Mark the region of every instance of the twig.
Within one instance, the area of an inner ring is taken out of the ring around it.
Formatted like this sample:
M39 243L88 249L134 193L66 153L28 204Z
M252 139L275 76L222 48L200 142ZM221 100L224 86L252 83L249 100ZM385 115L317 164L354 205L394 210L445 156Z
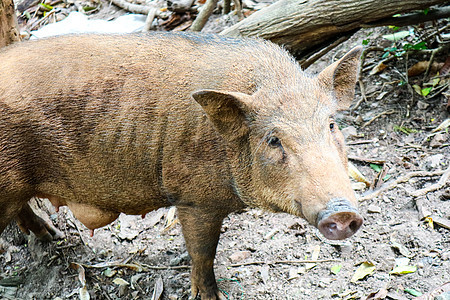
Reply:
M445 18L450 16L450 6L434 9L430 9L426 15L421 12L419 13L406 14L402 16L398 17L391 17L379 20L361 25L361 27L366 28L384 26L391 25L400 27L401 26L405 26L419 24L427 21L436 20L441 18Z
M238 16L238 20L240 21L244 19L244 14L243 16L240 0L233 0L234 5L235 7L236 15Z
M365 87L362 78L362 76L359 76L358 82L359 84L361 94L361 98L358 101L351 109L352 112L356 110L361 104L363 102L367 102L366 94L365 91ZM360 73L361 74L362 67L361 66Z
M325 259L323 260L296 260L290 261L292 260L278 261L271 261L273 262L267 261L256 261L243 263L237 264L232 264L228 266L230 267L237 267L251 265L268 264L266 265L281 264L294 264L313 263L321 263L325 262L340 261L336 259Z
M369 163L380 164L380 165L385 164L386 161L385 160L375 159L360 157L358 156L348 155L348 159L360 161Z
M445 186L445 185L449 183L450 173L450 165L445 172L442 175L438 182L427 187L413 192L408 192L408 194L414 197L417 197L422 196L430 192L438 190Z
M389 184L383 186L379 189L373 192L358 199L360 202L368 200L374 198L378 196L384 192L393 188L397 187L398 184L403 183L408 181L413 177L426 177L439 176L445 173L441 170L433 172L421 171L419 171L411 172L407 174L396 179L396 180Z
M190 266L185 265L179 266L155 266L144 264L140 264L144 267L148 269L160 270L164 270L169 269L169 270L182 269L188 269L192 267Z
M396 111L394 110L387 110L389 111L385 111L379 114L378 114L375 116L373 118L362 125L361 128L364 128L369 125L373 122L378 118L384 115L386 115L396 113Z
M154 18L155 19L157 12L157 8L155 7L151 7L149 10L144 26L143 30L141 31L146 32L147 32L151 29Z
M130 3L124 0L111 0L112 3L117 6L128 11L133 13L140 14L148 15L151 9L155 7L151 6L146 6L135 4ZM159 9L158 11L157 9L156 15L158 16Z
M367 144L375 142L375 140L373 139L371 140L364 140L354 141L350 141L345 144L349 145L354 145Z
M349 39L356 31L353 31L341 37L330 43L327 43L326 46L316 52L307 58L305 59L299 59L299 63L303 69L305 69L309 67L309 66L320 58L327 53L332 49Z
M218 0L207 0L202 9L192 24L190 30L200 32L204 26L211 15L213 11L216 7L218 2Z
M230 7L231 5L231 0L224 0L223 3L223 5L222 14L225 15L229 13L231 9Z

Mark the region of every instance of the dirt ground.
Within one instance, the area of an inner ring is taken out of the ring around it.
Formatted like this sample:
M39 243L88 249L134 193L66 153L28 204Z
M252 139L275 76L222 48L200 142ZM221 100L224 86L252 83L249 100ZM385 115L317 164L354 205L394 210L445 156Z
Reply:
M219 287L229 299L369 299L414 299L413 292L428 293L450 281L450 230L431 220L440 218L448 223L450 218L450 185L415 198L410 193L435 183L440 179L439 175L424 177L414 177L374 198L360 202L360 211L366 223L354 237L342 242L330 242L321 237L317 230L301 219L285 214L272 214L254 208L239 214L231 214L224 222L216 257L215 270ZM85 288L92 299L151 299L154 290L163 286L164 291L160 299L189 299L189 260L179 225L170 215L168 208L149 213L146 217L121 215L114 223L95 231L94 237L65 207L57 213L45 201L36 204L50 214L50 219L65 235L64 239L48 243L38 241L33 235L25 236L12 223L2 235L3 252L0 256L0 299L81 299L79 290L84 286L73 263L85 266ZM339 115L339 122L347 137L349 156L385 161L387 173L391 177L383 184L388 185L403 175L420 170L434 172L447 169L450 163L450 137L448 130L429 137L433 129L450 117L445 107L447 100L442 94L430 99L417 95L405 85L399 87L398 82L404 79L406 64L410 66L419 58L392 60L383 72L374 75L364 72L363 79L367 101L352 113L347 112ZM383 44L379 28L360 32L309 68L308 72L317 72L369 36L373 45ZM364 261L374 265L375 271L362 279L350 282L356 270ZM351 160L371 183L378 173L366 162ZM408 259L407 265L418 267L413 273L399 275L389 274L402 259ZM381 60L380 53L366 57L366 65L374 64ZM364 123L383 112L388 112L364 127ZM358 86L355 101L361 100L361 92ZM431 219L420 220L423 210L426 216L431 215ZM372 191L356 191L360 197ZM378 298L370 298L370 293L378 293ZM444 62L448 53L437 59ZM312 264L304 260L318 260Z

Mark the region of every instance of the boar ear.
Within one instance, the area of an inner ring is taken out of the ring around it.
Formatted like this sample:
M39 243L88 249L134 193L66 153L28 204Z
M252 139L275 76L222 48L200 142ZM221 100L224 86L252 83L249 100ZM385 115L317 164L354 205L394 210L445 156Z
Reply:
M250 110L250 100L251 96L242 93L234 92L227 92L211 90L200 90L192 94L192 97L200 104L210 120L221 135L228 140L234 140L247 135L249 129L247 117Z
M318 76L319 82L332 91L336 98L338 106L338 110L344 110L348 109L353 99L356 81L359 72L360 58L362 51L362 47L358 46L349 51L346 55L323 70Z

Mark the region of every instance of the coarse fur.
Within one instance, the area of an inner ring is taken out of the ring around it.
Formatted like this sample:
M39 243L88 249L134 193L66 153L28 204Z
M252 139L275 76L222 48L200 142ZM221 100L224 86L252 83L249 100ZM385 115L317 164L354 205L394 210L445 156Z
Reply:
M318 215L332 199L346 199L356 207L356 202L346 172L346 157L343 137L333 120L335 111L349 106L353 94L360 50L356 50L326 69L317 78L306 74L286 51L271 43L258 40L239 40L209 35L154 33L122 35L75 35L15 44L0 51L0 203L4 208L0 213L0 233L13 218L20 219L31 214L27 202L33 196L48 198L56 207L67 205L78 219L91 230L111 223L120 213L143 214L164 206L177 206L188 250L193 260L192 281L193 295L199 293L202 299L217 299L218 294L213 271L213 262L222 220L228 214L248 206L254 206L273 211L282 211L304 217L313 225L318 225ZM44 56L52 60L40 65Z

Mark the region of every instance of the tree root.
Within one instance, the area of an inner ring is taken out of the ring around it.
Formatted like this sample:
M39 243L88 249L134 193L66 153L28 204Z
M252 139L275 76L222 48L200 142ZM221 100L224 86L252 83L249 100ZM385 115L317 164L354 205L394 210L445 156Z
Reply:
M408 181L413 177L427 177L438 176L442 175L442 176L438 183L431 186L425 189L419 190L415 192L423 191L428 190L425 192L433 191L443 187L447 182L450 175L450 167L445 171L441 170L433 172L421 171L411 172L405 175L398 178L391 183L383 186L379 189L369 194L359 198L358 201L362 202L367 200L372 199L387 191L396 187L401 183L404 183ZM412 196L416 197L421 195L419 192L417 196L412 193L407 193Z

